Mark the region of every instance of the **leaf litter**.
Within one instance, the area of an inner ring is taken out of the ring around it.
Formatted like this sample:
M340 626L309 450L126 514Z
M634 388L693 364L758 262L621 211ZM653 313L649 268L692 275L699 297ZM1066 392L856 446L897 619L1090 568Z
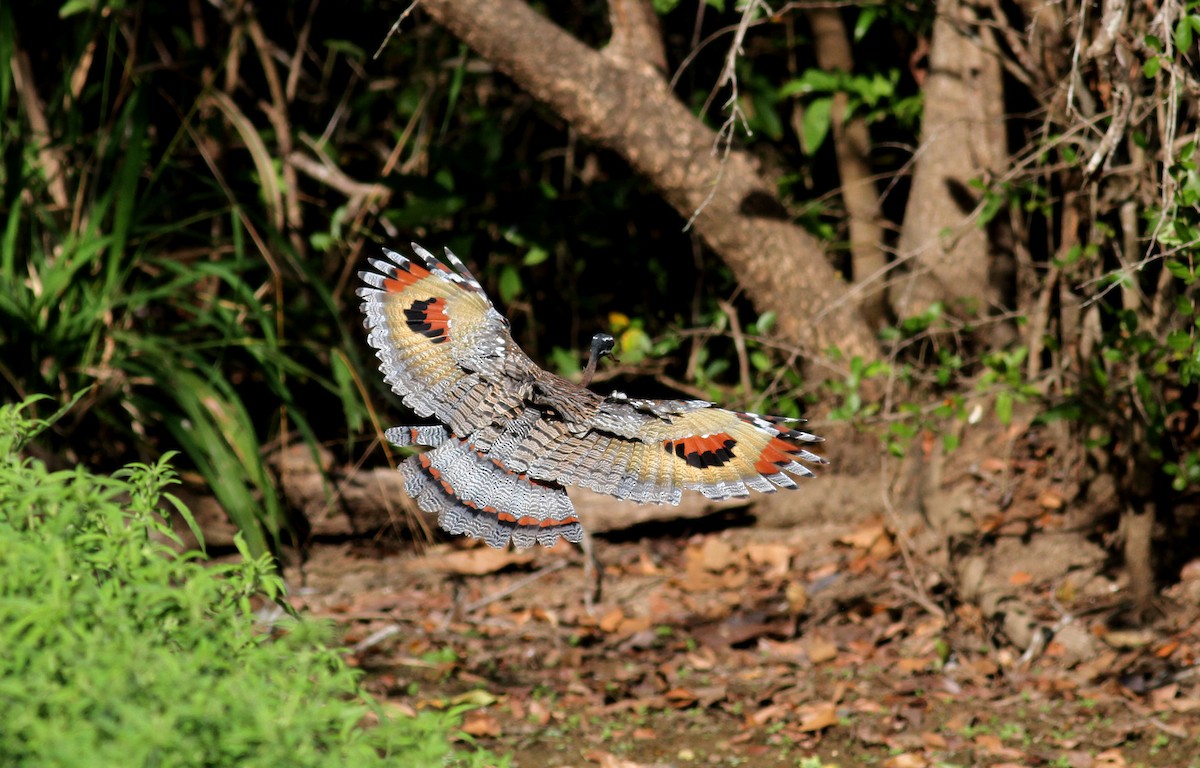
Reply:
M605 592L590 614L585 607L582 556L570 546L508 554L454 540L417 554L376 544L318 545L288 576L298 607L339 622L352 653L346 661L366 671L369 688L403 712L464 706L463 737L513 756L516 766L841 765L930 766L1035 765L1101 768L1130 765L1200 765L1200 673L1199 564L1189 563L1166 596L1180 605L1148 630L1108 627L1104 613L1063 584L1043 583L1019 568L1006 577L1028 593L1049 626L1062 624L1033 651L1016 648L930 568L916 580L893 528L879 519L861 521L852 530L734 528L637 541L597 540ZM1029 509L1053 515L1056 501L1045 494L1029 499Z

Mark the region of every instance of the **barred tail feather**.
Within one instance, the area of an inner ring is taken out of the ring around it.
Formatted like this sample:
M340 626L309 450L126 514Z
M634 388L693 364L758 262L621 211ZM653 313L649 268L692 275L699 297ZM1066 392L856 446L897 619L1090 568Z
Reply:
M418 446L435 447L444 442L449 436L448 430L439 425L430 426L395 427L385 430L385 438L392 444L399 447Z
M405 489L423 511L438 514L438 524L449 533L462 534L481 539L491 546L502 549L511 541L518 549L538 544L553 546L560 536L575 543L582 539L582 528L569 499L561 486L534 480L523 474L513 473L475 449L470 442L452 436L433 450L408 459L400 466L405 478Z

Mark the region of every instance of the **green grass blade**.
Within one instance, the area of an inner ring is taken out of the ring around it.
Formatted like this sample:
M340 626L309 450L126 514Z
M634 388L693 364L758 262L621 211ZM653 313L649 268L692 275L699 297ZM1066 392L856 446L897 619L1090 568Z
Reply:
M125 248L134 224L139 199L138 183L147 160L146 136L147 132L147 120L140 96L140 90L134 90L118 123L118 130L126 134L121 157L118 162L111 192L116 197L111 226L112 239L106 276L106 287L110 292L116 288L125 257Z
M268 207L271 220L278 227L283 227L284 215L282 192L271 154L254 125L228 95L221 91L214 90L209 93L209 97L213 104L222 112L246 145L258 175L264 201Z

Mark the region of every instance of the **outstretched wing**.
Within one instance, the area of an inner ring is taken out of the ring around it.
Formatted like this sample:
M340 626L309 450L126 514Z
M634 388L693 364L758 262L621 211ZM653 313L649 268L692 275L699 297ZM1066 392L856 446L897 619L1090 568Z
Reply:
M557 419L540 419L522 440L497 456L507 467L543 481L579 485L620 498L645 503L679 504L683 490L695 490L714 500L748 496L751 490L770 493L779 488L796 488L792 475L811 478L812 472L799 461L821 464L828 463L803 446L822 440L817 436L788 427L786 419L720 409L705 401L634 400L616 392L605 400L587 432L579 435Z
M406 492L448 532L473 536L495 546L553 545L560 536L579 542L583 531L562 485L514 472L487 454L488 439L518 428L541 412L530 407L531 383L538 370L510 338L507 321L494 309L477 280L454 254L446 249L446 265L420 246L412 244L420 263L385 249L389 261L369 260L373 270L358 273L367 286L358 289L370 345L375 348L385 380L411 410L446 424L390 428L385 435L396 446L430 446L429 452L409 457L401 465Z
M464 435L521 408L525 394L510 373L533 365L511 340L507 322L495 309L476 280L458 258L447 249L446 258L453 269L416 244L412 244L421 264L391 250L383 250L389 261L370 259L372 270L358 273L366 285L358 289L370 345L375 348L385 380L411 410L446 424L454 434Z

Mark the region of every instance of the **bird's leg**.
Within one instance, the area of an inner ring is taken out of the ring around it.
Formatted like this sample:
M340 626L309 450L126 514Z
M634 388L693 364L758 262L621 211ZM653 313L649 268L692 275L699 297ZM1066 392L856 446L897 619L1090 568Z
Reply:
M579 544L584 560L584 578L585 582L584 605L588 614L593 616L595 604L601 599L603 582L603 571L590 533L585 527ZM606 333L598 333L593 336L589 358L581 379L581 385L586 388L593 378L600 358L611 354L615 344L614 336Z
M594 615L594 610L602 595L603 577L603 571L591 534L585 527L579 545L583 558L583 568L585 585L584 596L584 606L589 616Z
M451 610L446 614L440 630L448 628L451 623L463 621L466 596L464 577L460 574L450 574L449 580L452 592L451 603Z

